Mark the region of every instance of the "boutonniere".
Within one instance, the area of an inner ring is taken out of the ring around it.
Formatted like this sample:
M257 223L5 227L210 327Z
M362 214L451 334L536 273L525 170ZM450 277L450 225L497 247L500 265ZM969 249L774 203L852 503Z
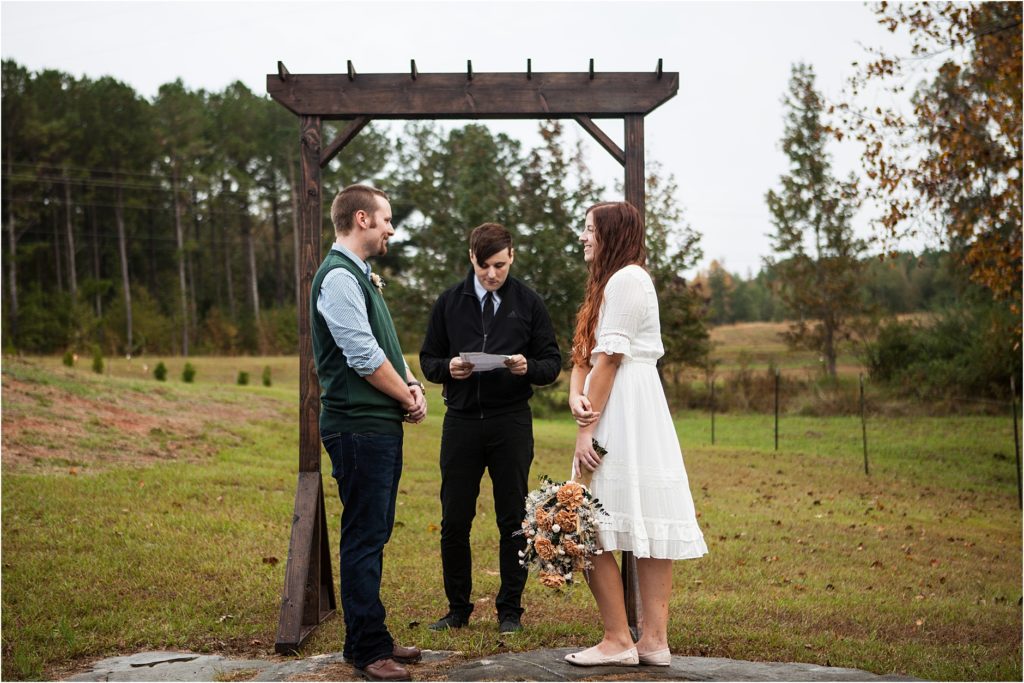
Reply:
M371 283L381 292L386 283L384 281L377 273L371 273L370 276Z

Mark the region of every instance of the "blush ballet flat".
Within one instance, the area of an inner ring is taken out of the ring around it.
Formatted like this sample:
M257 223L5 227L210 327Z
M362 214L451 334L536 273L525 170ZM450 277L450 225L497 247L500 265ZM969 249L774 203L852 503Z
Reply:
M604 655L594 647L583 651L566 655L564 659L571 664L582 667L599 666L635 666L639 664L639 657L635 646L614 655Z
M655 651L648 653L638 653L639 664L651 666L670 666L671 662L671 654L670 649L666 648L661 650Z

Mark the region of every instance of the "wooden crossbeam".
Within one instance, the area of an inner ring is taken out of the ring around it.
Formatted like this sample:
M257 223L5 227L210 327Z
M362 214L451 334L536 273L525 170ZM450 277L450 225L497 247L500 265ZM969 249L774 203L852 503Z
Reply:
M328 146L320 155L319 164L322 169L371 121L370 117L366 116L360 116L352 120L349 124Z
M467 74L435 73L417 73L414 79L405 74L361 74L356 78L352 68L348 74L290 74L285 81L276 74L267 77L267 93L295 114L316 116L329 120L368 116L375 119L405 119L570 118L580 115L596 118L620 118L627 115L645 115L676 94L679 80L677 72L663 72L660 79L655 72L607 72L597 73L533 72L529 65L526 73L473 73L471 64L467 63Z
M626 161L625 153L601 128L596 125L590 117L580 115L573 118L607 151L622 165L625 165Z

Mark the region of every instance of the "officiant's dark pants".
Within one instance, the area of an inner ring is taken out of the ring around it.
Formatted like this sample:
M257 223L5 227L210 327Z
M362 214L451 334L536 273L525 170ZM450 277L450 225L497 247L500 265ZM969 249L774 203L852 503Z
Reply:
M500 533L499 558L501 586L495 602L499 620L508 615L522 614L521 597L527 576L527 570L520 566L518 552L525 549L525 536L512 536L520 528L524 517L529 471L533 456L532 414L527 408L516 412L482 418L463 418L446 414L443 427L440 458L442 481L440 494L442 507L441 548L445 590L451 613L466 619L473 610L472 593L472 561L470 543L470 532L477 508L477 500L484 471L488 471L492 484L496 521Z

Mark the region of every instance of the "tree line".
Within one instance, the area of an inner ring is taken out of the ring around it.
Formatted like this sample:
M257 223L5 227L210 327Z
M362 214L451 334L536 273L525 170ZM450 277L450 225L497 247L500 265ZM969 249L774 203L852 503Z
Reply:
M4 349L37 353L93 349L116 354L294 353L297 347L296 307L308 305L308 293L298 291L297 234L298 126L293 114L237 81L219 92L187 89L180 80L161 87L151 102L113 78L76 78L53 69L33 73L9 59L3 62L3 109ZM434 297L469 271L467 233L482 221L501 221L516 235L516 272L543 295L566 349L586 274L576 241L586 207L606 197L605 189L592 181L580 149L567 143L560 121L539 122L540 144L534 149L478 124L448 130L432 123L409 124L398 135L368 126L323 173L323 247L333 241L329 213L331 192L354 182L370 182L390 193L398 232L386 257L377 262L405 347L416 350ZM701 258L697 233L685 223L675 199L675 181L654 165L648 179L651 271L662 283L663 305L674 312L687 338L671 351L676 360L693 360L706 351L706 334L695 295L678 274ZM325 140L338 131L326 122Z

